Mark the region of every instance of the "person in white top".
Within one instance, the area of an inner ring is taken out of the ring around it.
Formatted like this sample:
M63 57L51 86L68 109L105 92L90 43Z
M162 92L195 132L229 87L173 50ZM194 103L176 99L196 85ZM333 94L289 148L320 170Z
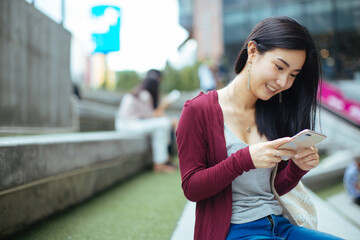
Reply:
M133 91L124 95L118 110L115 120L115 128L117 131L128 132L132 134L151 135L152 154L154 164L153 169L156 172L173 172L177 169L173 166L168 164L169 161L168 146L170 142L171 130L174 125L171 119L164 114L165 109L170 105L170 102L165 99L159 105L159 86L162 75L160 71L152 69L148 71L148 72L143 82Z

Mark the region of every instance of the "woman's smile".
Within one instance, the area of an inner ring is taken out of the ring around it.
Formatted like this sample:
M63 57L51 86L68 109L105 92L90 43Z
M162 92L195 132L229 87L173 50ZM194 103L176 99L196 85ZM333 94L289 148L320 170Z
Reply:
M270 91L269 92L273 94L274 93L278 90L272 86L268 83L265 83L266 88Z

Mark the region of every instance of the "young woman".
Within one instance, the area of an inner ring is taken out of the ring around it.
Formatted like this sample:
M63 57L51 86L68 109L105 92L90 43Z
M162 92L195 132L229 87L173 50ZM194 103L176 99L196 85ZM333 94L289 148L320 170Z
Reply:
M293 135L306 128L314 128L316 108L316 100L320 75L318 54L307 29L289 17L272 17L262 21L253 29L240 52L235 68L236 77L229 85L218 91L211 91L206 94L202 93L185 103L177 131L177 138L182 185L185 196L191 201L197 202L196 210L195 239L213 240L228 239L339 239L325 233L294 225L282 216L283 210L279 203L274 197L275 190L280 196L290 191L308 171L317 166L319 162L318 151L314 146L298 153L287 150L278 150L277 147L289 141ZM271 173L278 164L274 185L275 189L271 188ZM293 156L289 161L282 161L280 156Z
M176 168L170 164L168 147L171 142L171 132L175 122L164 114L165 109L170 105L166 100L166 99L159 104L159 87L162 76L161 72L154 69L148 71L146 76L142 83L138 86L130 93L125 94L119 107L115 121L115 129L122 132L126 132L130 134L147 134L151 136L151 140L153 160L154 163L153 168L154 172L175 172Z

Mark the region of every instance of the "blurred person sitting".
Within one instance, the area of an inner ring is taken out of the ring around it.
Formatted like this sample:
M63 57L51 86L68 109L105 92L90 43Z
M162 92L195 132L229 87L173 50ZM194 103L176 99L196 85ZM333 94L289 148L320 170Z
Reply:
M133 134L139 134L144 135L149 134L151 137L151 141L153 160L154 163L153 168L154 172L173 172L177 169L171 164L168 151L172 129L176 127L177 122L164 115L165 110L171 103L166 97L159 105L159 87L162 76L161 72L154 69L152 69L147 72L145 79L130 93L124 95L118 110L115 121L115 129L118 131L127 132Z
M352 197L354 202L358 205L360 205L360 156L358 156L355 160L348 165L345 171L343 180L344 182L344 186L348 194Z

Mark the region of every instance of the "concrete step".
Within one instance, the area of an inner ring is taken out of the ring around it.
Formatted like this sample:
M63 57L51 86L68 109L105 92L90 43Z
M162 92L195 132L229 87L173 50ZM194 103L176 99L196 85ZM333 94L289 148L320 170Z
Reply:
M113 131L114 129L115 115L116 117L117 107L111 105L95 102L84 100L80 100L78 103L80 130L81 132L102 131Z
M75 204L79 203L116 183L152 166L150 140L144 137L124 135L117 132L98 132L96 133L82 133L0 138L0 238L9 235L27 227L31 224Z
M337 194L326 199L328 203L356 226L360 229L360 206L354 203L351 197L345 192L342 192Z
M360 228L352 223L349 219L345 217L331 205L326 201L322 199L314 193L308 189L313 202L314 202L316 208L318 219L318 230L343 238L347 240L358 240L360 235Z
M346 167L353 161L358 154L354 149L348 149L344 150L340 150L332 153L327 157L321 161L319 165L304 176L302 180L305 185L309 187L313 190L317 190L326 187L331 186L337 183L342 180Z

